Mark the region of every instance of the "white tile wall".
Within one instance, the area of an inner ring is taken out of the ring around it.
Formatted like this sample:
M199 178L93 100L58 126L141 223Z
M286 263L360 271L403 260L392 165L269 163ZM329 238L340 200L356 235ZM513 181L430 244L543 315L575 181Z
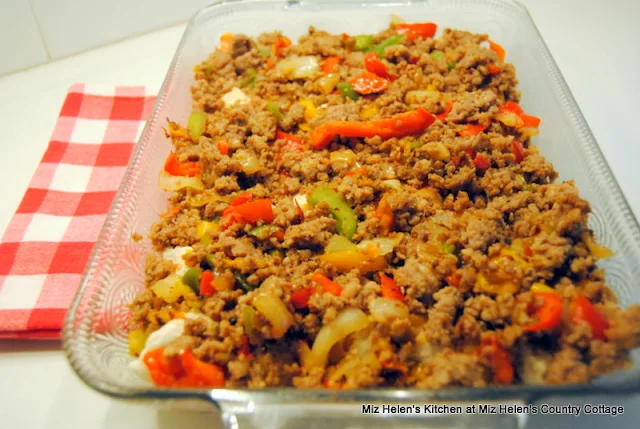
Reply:
M213 0L0 0L0 76L52 60L61 58L187 20L197 11Z
M186 20L198 10L212 1L210 0L49 0L31 0L32 7L52 59L56 59L112 42Z
M27 68L37 64L45 62L49 59L31 10L28 0L0 0L0 75Z

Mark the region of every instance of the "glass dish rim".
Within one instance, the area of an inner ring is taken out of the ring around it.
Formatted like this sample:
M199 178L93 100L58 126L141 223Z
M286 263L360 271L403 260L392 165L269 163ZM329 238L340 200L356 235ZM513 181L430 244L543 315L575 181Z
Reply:
M267 405L301 403L342 403L370 401L374 402L387 401L402 402L441 401L455 402L459 401L519 399L530 403L549 396L583 395L604 393L621 395L640 392L640 377L628 378L615 384L588 383L564 385L522 385L475 387L460 387L440 389L403 389L385 388L344 390L322 389L301 389L290 387L256 389L244 388L200 389L132 388L104 382L88 375L81 367L73 347L73 327L77 322L75 316L96 265L98 257L106 243L114 237L112 231L120 214L119 207L130 190L135 187L139 176L136 169L140 162L150 133L151 124L165 101L173 73L181 57L185 44L200 17L221 6L228 4L282 3L290 6L333 3L335 5L367 3L379 7L427 3L429 0L375 0L344 0L338 3L327 0L213 0L211 4L199 10L189 21L174 55L149 118L140 136L118 191L97 241L77 292L63 325L62 339L64 352L74 372L88 387L111 397L125 399L197 399L210 401L217 406L224 404L245 404L250 402ZM496 3L516 6L528 20L534 30L553 75L574 115L576 124L583 129L587 139L585 143L596 153L602 172L608 176L610 189L616 194L625 211L629 214L637 229L640 227L581 111L526 6L518 0L489 0ZM474 0L460 0L456 3L473 3Z

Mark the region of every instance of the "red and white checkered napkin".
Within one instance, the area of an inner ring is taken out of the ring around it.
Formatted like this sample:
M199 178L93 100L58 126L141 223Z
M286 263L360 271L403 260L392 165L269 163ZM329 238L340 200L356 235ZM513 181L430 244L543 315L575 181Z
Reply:
M119 186L135 144L154 103L155 96L147 94L144 87L123 86L109 87L75 84L68 93L47 149L12 220L6 230L0 246L0 338L58 338L66 312L70 306L103 223Z

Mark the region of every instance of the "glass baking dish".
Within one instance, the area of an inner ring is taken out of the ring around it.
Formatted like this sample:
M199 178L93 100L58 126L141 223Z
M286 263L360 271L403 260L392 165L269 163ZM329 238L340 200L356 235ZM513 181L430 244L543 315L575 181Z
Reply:
M513 0L411 0L407 1L325 0L273 1L242 0L217 2L203 9L192 18L179 46L94 251L79 290L66 320L63 333L64 349L73 368L83 381L96 390L114 397L165 400L205 400L219 409L227 427L237 427L243 423L265 426L310 426L309 422L319 419L338 427L352 427L367 419L366 426L407 427L426 423L440 427L474 425L479 427L522 426L523 415L476 416L441 413L394 416L361 413L361 404L406 404L492 402L527 403L551 395L602 393L627 393L640 390L640 350L632 353L633 367L584 385L459 388L440 390L299 390L288 388L257 390L237 389L189 390L151 388L127 376L126 366L131 359L127 347L128 304L144 287L144 255L150 248L149 240L133 241L132 232L146 236L151 225L167 207L166 196L157 185L157 175L171 146L162 129L166 117L184 124L191 110L192 67L214 50L221 33L231 32L257 36L262 32L278 29L293 39L303 34L310 25L332 32L353 34L366 33L387 27L392 12L411 22L434 21L442 28L449 27L488 34L506 48L508 61L516 65L524 109L542 117L541 133L533 140L560 173L560 180L575 180L584 198L591 202L593 210L589 223L601 242L615 251L616 256L602 262L608 282L617 294L623 306L640 301L637 280L640 276L640 229L561 74L524 6Z

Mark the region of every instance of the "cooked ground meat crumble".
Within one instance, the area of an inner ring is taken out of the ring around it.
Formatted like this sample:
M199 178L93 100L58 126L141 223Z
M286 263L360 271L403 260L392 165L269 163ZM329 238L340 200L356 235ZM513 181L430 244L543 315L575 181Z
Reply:
M168 212L152 227L149 235L155 250L146 260L146 291L135 299L130 344L133 355L141 354L155 384L262 388L273 386L348 388L387 386L431 388L528 383L577 383L630 365L629 350L640 345L640 306L621 309L595 261L611 252L596 243L586 221L591 208L571 182L556 182L556 171L531 142L540 121L522 112L514 66L504 62L504 51L486 35L446 29L435 39L426 24L393 26L373 36L333 35L312 27L295 45L277 31L252 39L240 34L224 35L220 47L195 69L194 111L187 124L169 123L167 133L175 148L161 175L161 187L173 191ZM176 320L181 325L156 354L144 347L147 336ZM209 375L203 378L191 375L194 364Z

